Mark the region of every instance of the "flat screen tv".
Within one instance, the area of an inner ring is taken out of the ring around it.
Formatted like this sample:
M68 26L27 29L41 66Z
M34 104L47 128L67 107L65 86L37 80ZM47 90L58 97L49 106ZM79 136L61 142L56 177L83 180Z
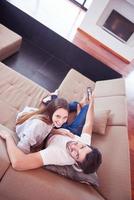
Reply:
M122 15L115 10L112 10L112 11L108 17L103 25L103 29L108 32L112 34L115 37L124 42L125 42L130 38L134 31L134 23L133 23Z

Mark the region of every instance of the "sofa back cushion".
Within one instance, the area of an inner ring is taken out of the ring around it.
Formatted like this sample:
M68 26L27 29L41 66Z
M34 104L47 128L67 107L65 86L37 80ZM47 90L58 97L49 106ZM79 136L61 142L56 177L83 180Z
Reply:
M77 100L79 101L83 96L86 91L86 89L89 85L92 89L93 90L95 86L95 83L91 80L86 77L77 71L73 69L71 69L66 76L62 82L59 88L60 92L60 97L63 97L67 99L68 101Z
M115 96L125 96L125 82L124 78L120 78L116 79L108 80L96 81L95 88L95 97L100 97Z
M20 74L8 67L2 63L0 63L0 109L2 114L0 117L0 123L6 126L12 130L14 129L16 116L17 112L20 112L26 105L34 107L38 107L41 101L49 92L32 81Z

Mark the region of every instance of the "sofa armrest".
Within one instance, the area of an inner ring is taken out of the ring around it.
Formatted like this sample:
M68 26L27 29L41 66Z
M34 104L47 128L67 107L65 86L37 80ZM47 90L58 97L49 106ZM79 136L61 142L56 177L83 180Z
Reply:
M77 71L73 69L71 69L66 76L62 82L59 88L60 92L60 97L64 97L65 98L69 101L74 100L80 100L83 96L84 92L86 91L86 87L90 86L93 90L95 86L95 83L91 80L86 77Z

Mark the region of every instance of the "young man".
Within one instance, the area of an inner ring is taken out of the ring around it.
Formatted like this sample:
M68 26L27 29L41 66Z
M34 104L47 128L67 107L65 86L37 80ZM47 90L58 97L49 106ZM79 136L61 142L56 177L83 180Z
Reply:
M23 153L20 149L18 149L12 137L9 133L0 131L0 135L1 137L6 140L7 149L11 163L13 168L17 170L26 170L31 169L38 168L44 165L63 165L61 166L75 164L79 166L83 171L85 173L92 173L96 171L100 165L102 160L101 154L97 149L90 146L91 144L91 139L93 122L94 106L94 100L92 94L89 99L89 103L87 112L84 127L83 127L81 136L75 136L73 139L68 136L64 135L59 135L57 134L49 138L47 142L46 148L38 152L34 153L27 154Z

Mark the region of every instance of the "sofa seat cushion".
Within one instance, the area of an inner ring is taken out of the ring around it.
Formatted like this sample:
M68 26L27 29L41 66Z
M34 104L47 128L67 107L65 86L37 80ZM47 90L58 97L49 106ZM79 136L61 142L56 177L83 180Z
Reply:
M28 200L30 199L35 200L39 199L40 200L48 199L46 200L69 200L83 200L81 199L87 200L91 199L92 200L104 200L102 196L91 186L72 181L59 175L53 173L41 168L40 169L25 171L19 172L14 170L10 167L3 178L1 182L0 188L0 192L1 196L6 199L11 199Z
M127 124L127 109L126 98L123 96L111 96L109 97L103 97L95 98L95 110L100 110L98 109L105 110L110 110L110 112L108 120L107 125L121 125L126 126Z
M76 100L78 101L82 99L83 96L86 91L86 89L89 85L93 90L95 86L95 83L91 80L86 77L77 71L73 69L71 69L68 73L67 75L62 82L59 88L60 92L60 96L65 98L69 101Z
M119 78L119 79L106 80L102 81L97 81L95 85L95 97L100 97L115 96L124 96L125 94L125 80L123 78Z
M98 147L101 152L102 152L102 156L103 161L97 173L99 177L100 188L99 186L98 190L109 200L122 200L131 199L131 188L130 167L130 159L129 150L128 137L127 128L122 126L108 126L106 129L106 133L105 135L93 134L92 140L92 144Z
M14 53L18 51L21 45L22 39L22 37L9 29L1 24L0 25L0 38L3 38L0 41L0 60L2 60L6 58Z
M0 109L2 114L0 117L0 123L6 126L12 130L14 129L17 112L20 112L25 106L38 107L41 101L49 92L32 81L20 74L8 67L2 63L0 63Z

